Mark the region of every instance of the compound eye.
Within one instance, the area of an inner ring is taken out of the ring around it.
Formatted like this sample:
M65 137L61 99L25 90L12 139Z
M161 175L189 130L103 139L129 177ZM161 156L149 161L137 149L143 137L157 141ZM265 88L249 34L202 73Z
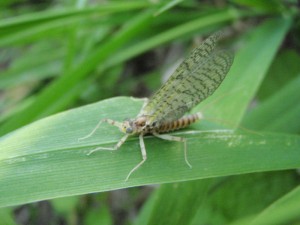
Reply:
M127 127L126 129L126 133L130 134L131 132L132 134L133 130L131 127Z

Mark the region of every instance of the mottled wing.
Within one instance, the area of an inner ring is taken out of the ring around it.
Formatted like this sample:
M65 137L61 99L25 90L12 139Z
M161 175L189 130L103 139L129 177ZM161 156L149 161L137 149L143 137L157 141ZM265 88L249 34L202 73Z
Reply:
M192 52L190 56L178 67L174 73L150 100L148 104L142 109L141 114L147 115L149 119L149 123L156 121L163 122L173 121L183 116L186 112L213 93L216 90L223 80L231 67L233 60L233 54L228 51L215 51L215 45L221 33L218 33L211 36Z

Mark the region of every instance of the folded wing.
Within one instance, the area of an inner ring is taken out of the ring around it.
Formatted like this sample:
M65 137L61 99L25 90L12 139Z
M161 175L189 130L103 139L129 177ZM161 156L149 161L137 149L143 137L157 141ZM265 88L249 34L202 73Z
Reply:
M220 33L216 33L205 40L202 44L192 51L191 55L186 59L180 65L167 81L153 96L148 103L142 110L140 114L147 115L150 119L150 123L155 121L162 122L172 121L180 118L189 110L212 94L219 86L224 79L230 68L233 62L234 57L232 52L223 50L219 51L215 50L216 43L220 36Z

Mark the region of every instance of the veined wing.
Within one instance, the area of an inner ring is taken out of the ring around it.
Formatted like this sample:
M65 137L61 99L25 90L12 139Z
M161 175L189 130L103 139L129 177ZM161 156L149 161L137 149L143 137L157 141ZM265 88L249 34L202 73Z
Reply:
M186 112L213 93L216 90L223 80L231 67L233 60L233 54L228 51L215 51L215 46L218 39L219 39L220 33L218 33L211 36L202 44L194 50L190 56L178 67L174 73L150 100L148 104L143 108L140 114L149 116L150 123L156 121L163 122L175 120L183 116Z

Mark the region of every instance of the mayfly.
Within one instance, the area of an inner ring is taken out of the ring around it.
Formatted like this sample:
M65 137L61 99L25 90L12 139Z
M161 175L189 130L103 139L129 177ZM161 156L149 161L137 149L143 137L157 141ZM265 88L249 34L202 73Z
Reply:
M159 138L171 141L176 141L184 143L184 155L186 164L190 167L192 167L187 158L187 150L186 139L181 137L164 134L165 133L179 129L184 128L202 118L202 114L198 112L197 114L183 115L189 110L212 94L219 86L228 72L233 62L233 55L230 51L214 49L221 35L220 31L207 38L203 43L193 50L188 58L184 60L163 86L148 100L146 101L137 117L133 119L127 119L122 122L115 121L110 119L105 119L101 120L92 132L86 136L79 139L84 139L90 137L98 128L103 121L119 128L125 134L114 147L99 147L91 151L90 153L100 150L118 150L130 135L139 135L139 139L142 157L142 161L135 166L129 173L126 178L126 182L131 174L141 166L146 161L147 157L143 136L147 134L151 134Z

